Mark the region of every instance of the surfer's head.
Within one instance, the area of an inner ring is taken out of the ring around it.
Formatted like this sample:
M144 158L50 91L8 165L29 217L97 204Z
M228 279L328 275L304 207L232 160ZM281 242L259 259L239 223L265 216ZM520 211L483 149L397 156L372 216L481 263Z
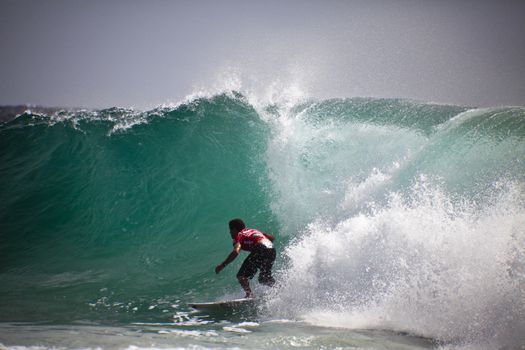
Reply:
M241 219L237 218L236 219L232 219L229 223L230 234L235 235L246 227L244 223Z

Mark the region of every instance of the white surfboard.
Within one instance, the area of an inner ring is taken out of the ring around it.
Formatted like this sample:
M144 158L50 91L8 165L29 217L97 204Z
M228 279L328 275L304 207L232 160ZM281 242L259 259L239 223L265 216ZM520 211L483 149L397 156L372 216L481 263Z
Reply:
M253 309L257 306L258 300L255 298L244 298L240 299L236 299L230 300L209 302L195 303L189 303L188 306L197 310L212 312L218 312L241 311L246 310Z

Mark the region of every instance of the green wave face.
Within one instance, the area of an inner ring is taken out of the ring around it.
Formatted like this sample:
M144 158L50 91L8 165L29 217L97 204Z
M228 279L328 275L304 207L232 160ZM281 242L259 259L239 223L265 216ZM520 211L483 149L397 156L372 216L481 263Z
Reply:
M242 95L234 93L199 99L171 108L160 108L145 112L117 108L93 111L62 111L48 115L26 113L0 125L0 310L0 321L51 321L98 320L117 322L165 318L161 309L180 310L186 302L213 299L239 290L234 277L241 258L216 277L213 267L224 259L232 247L226 222L237 216L249 225L278 235L276 273L282 280L273 314L297 317L316 307L335 304L324 296L329 292L348 305L362 309L394 297L402 276L413 289L425 278L436 283L435 292L444 293L444 282L431 273L451 271L458 258L451 252L436 260L431 249L413 242L440 239L445 245L462 247L455 222L470 222L474 227L491 216L502 219L504 247L496 245L484 253L505 258L514 274L508 285L523 285L522 256L523 228L519 229L524 206L525 154L525 111L522 107L473 110L463 107L434 105L387 99L338 99L300 103L291 108L275 105L256 110ZM356 253L378 251L377 243L386 237L399 240L373 262ZM401 273L400 256L407 265L418 262L411 276L422 277L413 281ZM416 237L410 234L422 216L430 228ZM334 266L315 252L322 246L337 262ZM338 243L322 240L336 232L346 238ZM466 271L483 281L483 271ZM368 231L358 225L366 220ZM294 278L307 275L313 278L299 280ZM423 255L410 255L419 248ZM415 208L426 209L414 215Z

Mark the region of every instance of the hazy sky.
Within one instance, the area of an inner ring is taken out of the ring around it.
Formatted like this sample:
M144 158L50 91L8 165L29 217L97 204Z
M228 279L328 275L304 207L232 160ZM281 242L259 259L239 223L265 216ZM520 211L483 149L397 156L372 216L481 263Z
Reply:
M174 102L199 89L237 88L253 93L262 99L299 91L318 98L364 96L409 98L426 101L477 106L518 105L525 106L525 1L397 0L371 1L247 1L162 1L0 0L0 104L27 104L92 107L129 106L148 108L164 103Z

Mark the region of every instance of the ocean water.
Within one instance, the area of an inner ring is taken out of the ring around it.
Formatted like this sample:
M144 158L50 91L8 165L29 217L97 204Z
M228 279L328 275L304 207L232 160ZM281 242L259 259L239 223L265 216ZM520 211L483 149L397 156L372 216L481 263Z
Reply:
M334 349L522 349L525 342L525 107L476 108L391 99L353 98L260 103L239 92L227 92L190 98L183 102L146 111L121 108L98 110L62 110L44 115L27 111L0 125L0 345L7 349ZM269 289L252 284L263 303L255 315L213 316L194 312L186 303L242 297L235 275L244 255L217 276L213 269L232 249L226 222L241 216L248 225L277 235L276 287Z

